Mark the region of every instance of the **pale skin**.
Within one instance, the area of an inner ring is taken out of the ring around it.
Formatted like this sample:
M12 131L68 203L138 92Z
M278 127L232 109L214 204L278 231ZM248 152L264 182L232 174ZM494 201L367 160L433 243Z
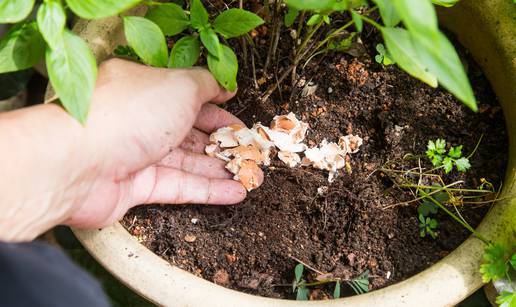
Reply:
M246 196L246 191L240 183L231 179L232 175L225 170L223 161L206 156L203 152L209 133L220 127L242 122L216 105L228 100L235 95L223 90L207 70L200 68L178 70L158 69L120 60L109 60L100 66L87 123L83 126L68 115L57 104L46 104L0 114L0 146L2 150L0 162L0 240L15 242L31 240L56 225L62 224L83 228L98 228L107 226L121 219L128 209L138 205L158 203L173 204L195 203L200 204L225 205L240 203Z

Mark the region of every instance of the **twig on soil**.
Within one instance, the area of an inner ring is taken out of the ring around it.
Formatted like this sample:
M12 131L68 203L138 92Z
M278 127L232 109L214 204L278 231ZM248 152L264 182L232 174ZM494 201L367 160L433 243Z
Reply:
M318 270L312 266L311 266L297 258L291 255L289 255L289 259L290 258L294 260L299 263L303 264L304 266L321 275L328 274L323 272L319 270Z
M281 19L279 14L281 1L274 0L273 8L274 6L273 15L273 22L272 33L269 47L266 60L263 69L263 74L266 78L268 68L276 53L276 48L279 41L280 32L281 28Z

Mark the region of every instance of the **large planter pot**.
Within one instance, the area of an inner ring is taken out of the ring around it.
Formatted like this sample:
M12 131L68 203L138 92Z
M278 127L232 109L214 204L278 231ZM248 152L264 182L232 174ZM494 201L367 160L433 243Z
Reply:
M99 230L73 230L77 237L85 247L102 265L122 282L147 299L159 305L178 306L343 306L453 306L483 285L478 270L485 244L472 236L446 257L428 269L400 283L362 295L328 301L302 302L264 298L227 289L202 279L169 264L142 245L118 223L113 226ZM487 238L495 240L512 235L516 222L516 200L507 196L516 194L516 188L513 184L516 178L516 63L516 7L511 0L462 0L456 7L439 11L442 25L457 34L460 41L472 54L487 76L503 107L509 134L510 156L503 190L500 197L506 200L497 202L477 229ZM109 56L116 45L122 43L123 35L121 20L117 17L96 21L79 21L74 30L90 43L99 62Z

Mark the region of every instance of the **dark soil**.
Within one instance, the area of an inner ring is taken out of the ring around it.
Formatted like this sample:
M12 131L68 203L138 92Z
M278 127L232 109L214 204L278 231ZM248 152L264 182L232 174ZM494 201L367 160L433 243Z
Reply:
M358 153L351 157L352 174L343 173L330 185L327 180L327 173L309 168L290 169L279 163L265 172L264 186L251 192L243 203L235 206L147 206L134 209L123 219L123 224L151 250L173 264L204 278L231 288L258 295L283 298L295 298L290 288L277 285L292 283L296 258L320 271L331 273L335 278L350 279L369 269L371 273L370 288L377 289L405 279L425 269L445 256L467 238L469 233L449 217L439 214L438 239L420 238L416 206L397 207L386 210L382 207L407 199L407 194L389 191L392 184L381 172L373 172L387 161L402 158L406 153L423 154L429 139L444 138L453 146L463 144L465 153L472 151L480 137L484 137L477 152L471 159L472 168L467 174L453 175L450 180L464 179L469 187L478 187L480 178L486 178L497 185L502 181L507 158L507 140L503 115L496 98L479 69L466 52L462 52L479 104L480 113L471 112L444 90L431 88L404 73L394 66L383 67L374 61L374 47L378 40L377 33L367 30L362 37L366 53L358 58L345 54L335 54L314 60L303 70L299 70L299 79L318 85L314 94L302 96L302 86L290 87L290 78L264 103L258 99L277 78L273 73L259 89L254 89L251 70L244 67L239 77L239 95L226 106L249 126L258 121L268 124L274 115L293 112L310 124L308 143L313 145L325 138L335 142L339 136L352 132L364 138L364 144ZM272 66L281 70L289 65L287 59L293 42L286 31L280 41L278 61ZM473 225L477 225L489 208L461 207L461 214ZM258 54L266 54L268 42L256 37ZM328 185L328 191L320 195L316 189ZM257 65L258 78L262 77L261 64ZM319 291L318 298L328 298L328 294ZM236 39L239 58L243 55ZM265 58L257 58L256 63L263 63Z

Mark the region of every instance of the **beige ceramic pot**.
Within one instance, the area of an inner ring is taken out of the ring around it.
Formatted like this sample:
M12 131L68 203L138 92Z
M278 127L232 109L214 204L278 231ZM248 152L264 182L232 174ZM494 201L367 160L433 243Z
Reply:
M246 294L218 286L171 265L142 245L118 224L101 230L74 230L75 234L89 252L110 272L122 282L147 299L159 305L173 306L322 306L453 306L483 285L478 271L484 246L477 238L470 238L446 257L428 269L400 283L362 295L334 300L301 302L266 298ZM510 139L510 157L502 197L516 194L514 183L516 173L516 7L512 0L463 0L453 8L439 11L442 25L457 34L460 41L473 55L487 76L503 107ZM97 21L79 21L74 30L90 43L99 62L109 56L117 44L121 43L124 36L120 18L109 18ZM497 202L477 229L486 237L492 239L508 236L516 223L516 199Z

